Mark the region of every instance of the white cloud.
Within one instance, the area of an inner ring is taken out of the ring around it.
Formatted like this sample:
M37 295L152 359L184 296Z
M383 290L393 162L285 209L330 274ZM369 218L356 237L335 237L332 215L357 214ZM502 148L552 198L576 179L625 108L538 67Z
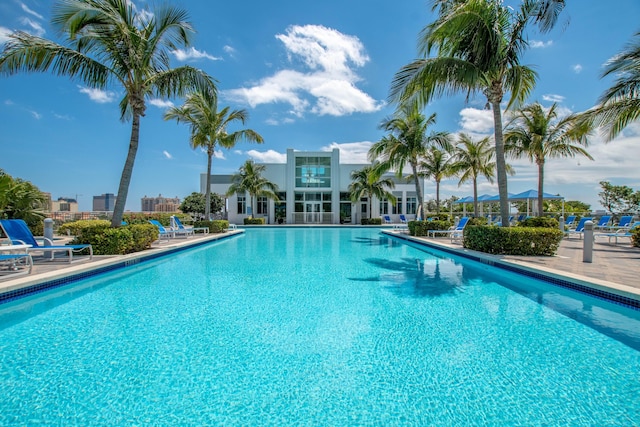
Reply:
M15 105L15 104L12 100L8 99L7 98L4 102L4 104L9 106L11 105Z
M373 143L368 141L361 141L363 142L341 143L333 142L327 146L321 147L321 151L331 151L337 147L340 151L340 163L349 164L369 164L368 156L368 152Z
M157 99L158 98L154 99L149 99L149 104L159 108L169 108L174 106L174 105L171 101L167 100Z
M100 89L89 88L78 86L80 92L88 95L91 100L98 103L107 103L115 101L115 95L113 92L100 90Z
M171 159L173 158L171 154L167 151L165 150L164 149L162 153L167 159Z
M223 49L227 54L232 55L237 51L231 46L227 45L226 45L222 47L224 48Z
M576 64L572 66L573 71L577 74L579 74L582 70L583 68L581 64Z
M462 132L473 134L492 134L494 130L494 122L492 110L478 109L469 107L460 111L461 121L459 122Z
M63 120L69 121L73 119L68 115L60 115L62 114L53 113L53 116L58 119Z
M554 94L546 94L542 96L542 98L544 101L561 103L562 102L564 101L565 97L560 95Z
M32 110L29 110L29 111L33 117L37 120L40 120L42 117L42 115L36 111Z
M219 150L214 150L213 158L214 156L214 158L223 160L226 159L223 151Z
M227 91L223 94L232 100L245 103L253 107L263 104L280 103L290 104L292 109L289 113L299 118L307 111L319 115L343 116L358 112L372 112L377 111L384 106L384 102L378 101L356 87L356 83L362 79L355 73L354 68L364 66L369 60L363 45L357 37L342 34L336 30L317 25L290 26L285 34L279 34L275 37L284 44L290 64L303 70L285 69L262 79L256 85Z
M253 159L261 163L286 163L286 153L280 153L276 151L272 150L267 150L266 152L262 152L255 150L250 150L245 153Z
M551 46L553 43L552 39L546 42L537 40L532 40L531 42L530 40L529 46L532 48L545 48Z
M211 60L220 60L221 58L210 55L203 51L199 51L193 47L191 47L185 50L179 49L170 52L180 61L185 61L202 59L203 58Z
M2 27L0 25L0 44L4 44L5 43L9 40L9 35L14 31L9 30L8 28Z
M42 36L46 33L45 29L43 28L41 24L30 19L25 17L24 17L20 19L20 20L22 24L27 26L31 28L32 32L36 35L41 37Z
M36 12L32 10L27 6L23 3L20 3L20 5L23 11L36 17L41 20L45 19L44 18L43 16Z

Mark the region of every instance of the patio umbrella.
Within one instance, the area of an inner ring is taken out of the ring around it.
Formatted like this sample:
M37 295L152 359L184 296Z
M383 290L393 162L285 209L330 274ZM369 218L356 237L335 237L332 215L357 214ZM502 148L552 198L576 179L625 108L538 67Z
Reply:
M473 196L467 196L454 202L455 203L459 204L462 203L463 205L463 216L466 216L466 203L473 203Z
M530 200L536 200L537 202L538 196L538 190L528 190L521 193L516 194L509 197L510 201L527 201L527 215L529 215ZM561 200L563 201L562 206L563 217L564 215L564 197L543 192L543 199L550 199Z

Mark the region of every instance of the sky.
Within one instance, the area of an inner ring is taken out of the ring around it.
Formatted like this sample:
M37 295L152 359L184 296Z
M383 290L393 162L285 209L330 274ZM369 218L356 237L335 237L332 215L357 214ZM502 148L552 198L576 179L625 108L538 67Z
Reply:
M435 19L426 0L329 0L309 2L294 0L215 2L208 0L171 1L188 11L195 33L190 47L170 52L172 66L190 65L204 70L218 81L219 105L246 109L250 116L245 126L263 135L264 144L240 142L233 149L216 151L212 174L234 174L248 158L260 163L284 162L287 148L309 151L340 149L341 163L367 163L367 149L386 134L378 126L396 107L388 102L390 84L398 69L418 58L417 43L419 31ZM118 104L124 93L116 85L104 91L89 88L79 80L50 73L23 73L11 76L0 76L0 167L15 178L22 178L57 197L77 198L80 210L91 210L93 196L117 191L128 148L131 124L120 120ZM546 108L556 102L563 115L591 108L614 80L601 77L604 65L625 47L640 28L640 0L569 0L554 31L543 35L533 29L528 33L529 47L522 62L535 68L539 79L527 103L539 102ZM207 154L190 148L188 126L162 119L167 107L182 105L183 99L150 99L141 124L139 146L125 210L139 211L141 196L184 197L199 189L200 174L206 172ZM578 158L548 160L545 170L545 191L591 204L593 210L602 208L599 203L600 180L640 190L637 160L640 153L640 123L635 123L609 144L597 133L590 138L588 150L594 159ZM465 132L478 139L493 134L492 111L483 109L486 101L481 94L467 101L461 94L434 99L424 110L425 115L438 114L432 131ZM60 35L50 24L52 0L3 0L0 4L0 43L3 47L10 32L20 30L61 42ZM517 173L508 179L508 191L514 193L537 188L537 167L525 159L509 161ZM472 195L471 184L452 179L441 184L441 198ZM481 179L478 184L479 194L498 194L497 185ZM153 2L137 0L133 3L139 11L153 11ZM429 181L425 189L426 200L435 199L435 184Z

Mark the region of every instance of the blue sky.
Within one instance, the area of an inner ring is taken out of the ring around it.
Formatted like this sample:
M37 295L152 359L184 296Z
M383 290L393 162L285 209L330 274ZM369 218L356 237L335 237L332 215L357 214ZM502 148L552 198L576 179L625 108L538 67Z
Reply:
M172 53L172 65L190 64L204 70L219 81L220 105L248 109L251 118L246 126L262 134L265 144L240 143L234 149L218 152L213 164L213 174L233 174L244 161L282 162L287 148L313 151L340 148L343 163L365 163L368 147L384 135L377 125L394 110L386 101L393 74L417 57L416 42L419 31L433 19L426 0L359 0L308 2L285 0L234 2L187 1L172 3L187 8L196 31L191 48ZM130 123L120 123L118 103L123 95L116 86L103 93L87 88L81 82L48 74L24 74L0 77L0 112L2 119L0 167L13 176L28 180L56 198L77 196L81 210L91 210L93 195L116 193L128 147ZM529 33L530 48L522 61L535 68L540 77L529 101L549 106L555 101L565 113L589 109L612 80L600 78L604 63L621 50L640 29L640 1L569 0L559 25L550 34ZM181 105L181 99L151 100L141 124L140 144L128 197L126 210L139 211L141 196L183 197L199 189L199 175L206 170L206 155L189 147L187 126L161 120L167 105ZM602 180L640 190L637 160L640 149L640 125L636 123L607 145L598 134L591 138L589 150L596 161L580 158L548 161L546 169L545 191L590 203L593 209L601 209L597 194ZM485 101L481 95L467 103L461 95L433 100L424 113L438 113L434 130L469 133L479 137L493 133L492 112L483 109ZM6 0L0 3L0 44L12 30L22 30L56 40L58 36L49 24L52 2L48 0ZM510 193L536 188L537 169L525 160L511 161L517 174L509 179ZM471 195L471 186L451 180L442 184L441 197ZM478 193L497 194L497 187L481 180ZM429 182L426 189L427 198L435 198L435 185ZM134 3L141 11L152 4L139 0Z

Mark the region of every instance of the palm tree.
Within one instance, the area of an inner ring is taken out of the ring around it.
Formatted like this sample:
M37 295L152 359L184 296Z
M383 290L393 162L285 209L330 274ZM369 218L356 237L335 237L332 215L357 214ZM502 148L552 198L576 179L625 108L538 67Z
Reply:
M436 184L436 208L438 215L440 212L440 184L442 179L453 176L455 174L452 168L453 162L453 157L449 155L449 151L442 150L435 147L431 147L426 156L418 165L420 175L428 179L433 178Z
M261 164L256 164L251 160L247 160L240 168L239 172L233 175L231 179L232 183L227 191L226 195L249 193L250 197L251 217L253 217L254 209L254 199L257 197L265 197L279 202L277 194L278 190L278 186L261 175L266 167Z
M139 142L140 120L145 114L147 98L182 96L190 90L196 89L211 96L215 96L216 88L213 79L202 71L189 66L170 68L168 51L189 45L192 28L183 9L168 6L160 7L151 14L147 11L138 12L128 0L59 0L54 6L52 24L66 39L66 45L61 45L52 41L22 32L11 33L0 57L0 74L14 74L21 71L32 72L51 71L56 74L76 78L93 88L104 89L113 83L119 86L124 95L120 103L121 120L131 120L132 124L128 152L119 185L111 226L116 227L120 226L124 210Z
M191 133L190 144L193 149L201 148L207 152L207 171L205 197L205 218L210 219L211 170L213 156L215 152L216 145L228 149L233 148L237 142L243 139L250 142L262 143L263 139L261 135L250 129L241 130L227 134L227 128L229 124L239 120L243 125L248 118L248 112L243 109L230 111L230 107L225 107L218 112L217 97L211 97L199 92L195 92L188 95L184 104L180 107L172 107L164 115L165 120L175 120L189 124Z
M436 118L435 113L427 118L420 112L416 103L402 105L395 115L386 119L381 123L380 128L391 133L372 145L368 152L369 160L374 161L379 160L382 168L387 170L392 169L396 171L398 178L401 178L405 165L409 164L416 189L419 206L423 206L423 194L419 179L418 168L420 160L426 156L430 147L434 146L448 150L451 146L449 134L445 132L433 132L427 136L427 128L435 124Z
M479 177L484 176L490 183L494 183L494 177L496 166L495 157L495 153L491 146L490 138L486 137L475 143L468 134L460 133L453 157L454 162L451 167L453 172L460 177L458 185L471 180L473 184L474 208L474 216L478 217L479 213L478 205L477 182Z
M487 104L493 111L496 160L502 224L507 227L509 210L501 106L505 93L511 93L507 109L524 101L535 85L537 76L533 69L520 63L522 54L527 46L525 31L528 22L542 19L541 1L523 0L517 12L499 0L445 0L436 3L441 6L437 19L422 30L419 43L420 54L426 56L405 66L395 75L391 89L391 99L402 102L414 100L424 105L436 96L464 92L468 98L479 91L487 97ZM436 57L427 57L433 51L437 52ZM544 2L552 5L553 1L548 0Z
M44 209L46 206L46 199L43 193L32 183L18 178L14 178L0 169L0 219L23 219L30 226L35 226L42 221L45 216Z
M368 198L368 204L369 218L371 218L372 210L372 199L374 196L380 200L389 199L394 206L397 199L389 190L395 188L395 184L391 178L383 178L382 175L383 168L381 168L379 162L375 164L363 167L362 169L353 171L350 176L351 182L348 187L352 204L358 203L364 196Z
M615 138L626 126L640 118L640 73L640 31L634 35L635 38L621 53L617 55L608 63L602 76L616 75L616 79L612 87L603 93L598 101L598 105L584 114L583 118L587 118L589 123L604 126L607 133L607 140L609 141Z
M557 120L557 106L555 102L546 112L538 102L526 106L517 112L505 130L505 152L515 158L527 157L538 165L538 216L543 216L543 195L544 167L546 160L550 158L573 157L581 155L593 160L592 156L584 149L588 144L586 137L590 128L584 125L576 126L577 116L573 115Z

